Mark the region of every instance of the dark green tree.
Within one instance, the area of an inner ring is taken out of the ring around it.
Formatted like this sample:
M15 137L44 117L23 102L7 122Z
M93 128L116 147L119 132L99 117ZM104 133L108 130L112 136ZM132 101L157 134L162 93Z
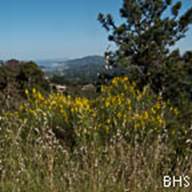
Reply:
M98 18L106 30L110 32L109 40L115 42L118 48L117 53L119 57L121 56L126 57L131 56L134 62L140 65L146 65L147 62L150 63L154 60L157 61L157 55L158 59L168 53L169 47L175 44L179 40L184 37L185 33L188 29L188 25L192 23L192 7L182 15L179 14L179 10L181 9L182 5L181 1L179 1L173 5L171 0L130 0L123 0L123 6L120 10L120 15L126 21L117 26L113 20L112 16L110 14L106 15L99 13ZM169 7L171 10L171 15L167 16L165 15Z
M184 88L180 89L183 84L181 83L179 78L185 77L186 73L186 67L188 67L178 51L172 51L171 47L176 44L176 42L185 37L185 34L189 28L189 25L192 24L192 6L181 15L182 1L178 1L174 3L170 0L123 0L123 5L119 12L122 19L122 23L117 25L110 14L106 15L99 13L98 18L104 28L108 31L109 35L108 37L109 41L114 42L116 46L116 51L110 51L111 58L113 58L115 64L126 67L130 72L129 76L134 80L136 80L141 88L146 84L151 84L152 88L157 92L166 90L170 87L169 94L171 95L175 93L170 90L177 88L181 92ZM190 58L190 54L184 56L186 60Z
M3 64L1 67L0 65L0 91L4 90L6 88L7 84L7 71L4 66Z
M34 62L30 61L31 62L21 62L19 66L18 67L18 71L16 75L16 81L18 85L20 90L30 89L33 88L37 88L43 91L48 90L49 90L49 84L45 78L45 76L43 72Z

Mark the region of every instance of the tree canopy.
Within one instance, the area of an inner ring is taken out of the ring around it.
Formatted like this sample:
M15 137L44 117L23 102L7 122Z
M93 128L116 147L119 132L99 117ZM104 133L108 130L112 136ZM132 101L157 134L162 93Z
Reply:
M192 7L182 14L180 12L182 6L182 2L178 0L175 4L170 0L155 0L157 1L149 0L124 0L122 8L120 10L120 16L122 17L123 23L116 25L115 22L110 14L105 15L100 13L98 16L98 20L102 23L103 27L109 32L108 40L114 42L117 46L117 50L114 54L120 59L127 59L132 63L143 67L147 72L147 68L151 65L159 65L164 59L170 51L170 47L174 45L179 40L185 36L185 32L188 30L189 26L192 22Z
M126 68L132 69L129 75L132 79L136 81L141 88L146 84L150 84L154 91L159 92L163 92L162 94L169 99L175 100L174 94L179 93L179 95L188 95L189 99L191 96L192 84L190 70L191 72L191 61L192 55L190 51L186 53L183 57L180 55L179 50L173 50L172 48L180 39L184 38L189 27L192 23L192 6L188 8L185 12L181 11L182 7L182 1L162 0L123 0L123 4L120 13L122 23L116 24L111 14L107 14L105 15L101 13L98 15L98 19L102 25L108 32L108 38L110 42L114 42L116 46L116 51L109 50L106 54L112 58L113 62L110 62L111 65L116 65L123 66Z

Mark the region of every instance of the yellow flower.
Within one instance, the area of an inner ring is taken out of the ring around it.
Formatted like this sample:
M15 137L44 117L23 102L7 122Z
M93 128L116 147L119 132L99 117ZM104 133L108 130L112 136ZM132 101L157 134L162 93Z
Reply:
M34 94L36 94L36 89L34 87L32 90L33 95Z
M146 111L145 111L143 116L145 121L146 120L149 118L148 112Z
M25 89L25 93L28 97L29 93L28 89Z
M43 100L44 98L40 92L37 92L37 99L39 100Z

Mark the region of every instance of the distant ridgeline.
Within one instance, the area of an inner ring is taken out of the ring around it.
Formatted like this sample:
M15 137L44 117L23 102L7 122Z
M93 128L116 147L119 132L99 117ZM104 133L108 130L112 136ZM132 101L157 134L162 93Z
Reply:
M81 58L70 60L63 61L59 61L55 67L51 67L50 64L48 66L44 66L40 65L40 66L45 73L50 77L51 81L57 84L65 84L65 85L69 84L74 85L79 84L77 85L83 84L87 84L91 83L94 84L98 81L99 75L100 74L106 74L107 78L111 78L115 76L119 76L125 72L125 69L115 68L117 69L107 70L105 68L105 64L104 57L100 56L89 56ZM55 64L57 62L54 62L54 66Z
M26 61L19 61L14 59L3 62L2 60L0 63L0 92L10 96L17 94L23 94L25 89L37 88L43 91L49 89L49 85L44 75L44 72L32 61L24 62Z
M80 84L86 84L95 82L97 78L97 74L104 70L104 58L100 56L87 56L89 57L84 57L79 59L75 59L63 61L59 61L57 65L51 70L46 70L45 67L41 69L45 71L45 72L50 78L54 83L61 84L69 84L73 85ZM50 69L49 65L47 69Z

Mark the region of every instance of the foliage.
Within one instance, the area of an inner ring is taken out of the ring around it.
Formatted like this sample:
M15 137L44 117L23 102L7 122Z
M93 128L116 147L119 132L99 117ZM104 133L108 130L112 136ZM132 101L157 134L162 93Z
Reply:
M120 14L123 19L125 19L124 23L117 26L114 22L112 16L108 14L108 15L99 14L98 18L101 23L106 30L112 33L109 36L109 40L115 42L118 47L117 53L116 53L118 57L126 58L130 57L130 63L138 65L147 68L151 65L160 65L168 52L170 46L174 45L179 39L183 38L186 31L187 31L188 27L192 20L192 7L181 16L179 12L182 6L182 2L179 1L172 5L171 1L159 0L161 1L140 1L124 0L122 8L120 10ZM171 8L172 16L166 16L165 13L170 7Z
M191 100L191 89L192 85L191 76L189 72L191 69L191 54L189 51L182 59L178 51L171 51L171 47L179 40L184 37L192 21L192 7L191 7L183 13L181 13L182 1L178 1L175 3L165 0L152 1L152 0L147 1L141 0L142 1L124 0L122 8L120 10L120 15L122 19L122 24L116 25L111 15L109 14L105 15L101 14L98 15L98 19L106 30L109 32L109 40L115 43L117 50L113 52L109 51L108 55L112 58L114 64L122 65L129 68L129 78L137 82L140 88L148 84L157 92L162 92L164 99L169 99L174 104L182 103L183 99ZM174 98L176 94L178 98ZM189 58L186 61L185 57Z
M50 76L51 76L50 80L54 83L61 84L70 85L68 86L78 85L82 85L86 84L93 83L96 81L97 77L97 73L101 73L99 72L103 71L104 65L104 58L101 56L89 56L85 57L76 59L68 60L63 63L61 62L57 69L49 72Z
M42 91L50 89L49 88L49 86L44 77L44 74L34 62L28 62L21 64L19 67L19 72L16 76L16 80L18 83L19 89L23 90L28 89L32 88L30 87L35 87L40 90Z
M10 60L8 61L3 63L0 67L0 96L1 104L0 102L1 110L4 109L2 108L9 110L15 107L20 101L20 100L24 99L24 90L26 89L30 89L34 87L43 92L45 92L49 90L49 84L45 77L44 73L42 72L34 62L22 62L15 60Z
M161 187L161 175L188 172L191 166L188 162L190 162L191 154L191 136L189 127L183 127L178 120L180 115L178 110L162 100L161 96L156 96L147 86L141 91L136 88L136 85L130 82L127 77L122 77L113 79L110 85L102 87L101 95L94 99L89 99L81 97L72 97L54 93L46 96L35 89L31 91L25 90L28 101L20 106L18 110L14 112L9 112L0 117L0 187L1 191L19 190L28 191L85 191L124 191L128 190L135 191L164 191Z

